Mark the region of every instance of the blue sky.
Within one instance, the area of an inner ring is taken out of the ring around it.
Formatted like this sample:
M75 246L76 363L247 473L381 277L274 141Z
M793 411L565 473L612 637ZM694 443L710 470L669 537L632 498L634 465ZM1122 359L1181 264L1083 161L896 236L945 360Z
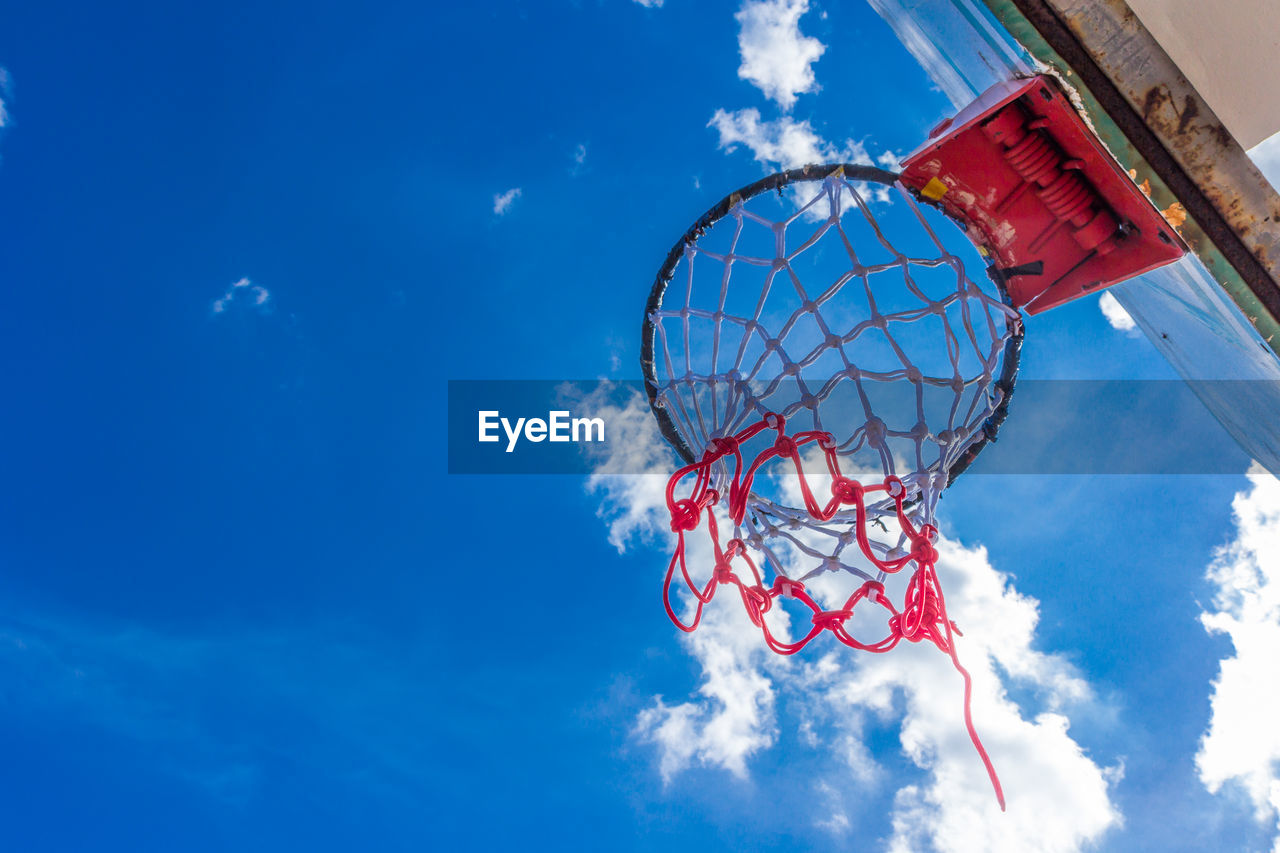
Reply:
M674 239L721 195L794 160L905 154L951 108L866 3L553 3L336 5L6 4L0 44L0 277L4 399L0 548L0 847L7 850L692 849L1270 849L1276 833L1276 737L1248 713L1256 695L1275 696L1280 494L1271 476L963 477L943 501L944 575L975 603L965 647L989 697L984 734L1012 792L1007 818L946 780L973 769L951 704L934 717L918 708L932 663L918 654L869 666L821 651L787 669L737 641L726 621L699 639L678 638L657 596L667 548L648 478L446 475L446 380L638 378L640 316L654 271ZM1090 297L1029 322L1023 374L1037 378L1173 378L1154 348ZM655 470L673 463L634 422ZM752 38L769 36L776 50L753 60Z

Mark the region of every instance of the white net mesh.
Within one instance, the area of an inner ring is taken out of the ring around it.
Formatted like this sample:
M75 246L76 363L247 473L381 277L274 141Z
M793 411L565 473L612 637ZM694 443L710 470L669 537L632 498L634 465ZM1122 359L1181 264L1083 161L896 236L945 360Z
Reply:
M848 168L777 177L778 193L747 190L726 200L674 249L649 301L646 372L652 403L666 434L690 461L699 459L713 440L730 436L771 412L785 416L789 428L832 433L842 469L850 476L879 481L892 474L905 484L913 525L931 525L938 494L994 433L1011 392L1021 334L1019 314L1003 303L993 283L981 287L967 275L963 258L944 247L939 231L963 239L953 224L932 208L922 208L899 186L899 202L878 206L878 223ZM746 514L733 532L779 567L778 546L785 543L808 571L798 581L827 570L846 570L871 581L885 577L856 547L854 510L842 510L827 522L813 518L799 498L793 477L756 480ZM894 502L886 498L867 506L867 530L873 551L885 560L901 556L910 545L897 523ZM711 480L725 483L730 473L720 461Z

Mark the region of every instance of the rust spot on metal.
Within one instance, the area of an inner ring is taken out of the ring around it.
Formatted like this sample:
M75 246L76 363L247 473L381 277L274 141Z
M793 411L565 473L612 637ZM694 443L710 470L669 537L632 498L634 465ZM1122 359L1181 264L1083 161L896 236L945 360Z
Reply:
M1185 133L1188 127L1191 123L1199 114L1199 109L1195 102L1189 95L1184 98L1183 108L1180 114L1177 130L1179 134Z
M1180 229L1185 222L1187 215L1185 209L1180 202L1175 202L1160 213L1170 226L1181 233Z
M1149 121L1154 113L1158 111L1166 96L1161 87L1153 87L1146 92L1143 104L1143 116Z

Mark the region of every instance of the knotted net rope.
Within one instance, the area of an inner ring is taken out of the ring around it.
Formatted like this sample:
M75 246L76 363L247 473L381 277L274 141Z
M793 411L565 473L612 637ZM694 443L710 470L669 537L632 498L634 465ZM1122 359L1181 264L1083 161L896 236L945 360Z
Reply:
M646 314L644 367L651 403L666 436L688 462L669 479L666 500L678 541L664 581L665 611L678 628L691 633L720 586L733 586L770 650L790 656L826 632L851 649L883 654L902 641L929 641L949 657L963 678L965 724L1004 808L999 780L971 722L971 678L959 660L936 566L934 510L941 492L996 435L1012 390L1021 338L1021 320L994 286L981 287L967 275L963 258L949 251L917 201L897 185L899 203L886 206L896 243L890 241L863 195L869 181L892 185L894 175L860 166L800 169L765 180L727 198L700 220L672 250L654 287ZM838 607L825 609L806 585L829 572L847 572L859 583ZM696 581L686 558L686 537L704 524L715 557L706 580ZM785 600L809 617L798 639L780 636L765 616ZM857 609L883 611L887 627L877 639L861 640L847 626ZM900 574L909 577L899 606L892 601L885 582ZM691 614L682 620L675 596L685 589Z

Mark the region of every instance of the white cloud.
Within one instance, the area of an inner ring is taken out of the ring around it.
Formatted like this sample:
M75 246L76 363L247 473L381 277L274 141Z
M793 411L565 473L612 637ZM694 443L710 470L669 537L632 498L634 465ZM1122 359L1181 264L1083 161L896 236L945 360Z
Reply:
M872 164L872 160L862 143L847 139L843 147L832 144L816 133L808 121L798 121L786 116L770 121L763 121L757 109L749 108L732 112L717 110L707 125L716 129L719 135L719 147L732 151L739 145L745 145L756 160L769 167L787 169L810 164L845 162Z
M901 749L926 775L924 781L903 780L894 797L890 851L1071 851L1090 845L1122 820L1109 795L1119 772L1097 765L1070 736L1067 711L1088 711L1094 701L1092 691L1066 659L1034 649L1039 603L1013 589L1008 577L991 566L986 550L943 537L938 542L940 557L937 569L946 593L949 613L965 632L957 649L974 682L973 716L980 735L1000 775L1009 810L1001 815L982 765L963 727L962 683L949 658L930 645L902 645L885 655L859 655L839 648L820 662L829 673L808 686L811 705L823 709L840 708L826 750L847 752L851 761L868 762L875 757L847 751L850 738L863 745L858 712L898 723ZM1041 711L1029 714L1005 693L1005 681L1038 694ZM858 785L883 789L889 782L880 768L872 768ZM839 582L839 576L829 576L809 585L818 592ZM828 607L842 599L847 589L825 598Z
M521 188L512 188L503 193L495 194L493 198L493 210L494 214L501 216L505 214L522 194Z
M647 8L660 8L663 6L664 0L633 0L638 4Z
M799 94L816 91L817 85L812 66L825 52L825 45L816 39L802 35L799 29L799 19L808 11L808 0L746 0L735 17L740 27L738 40L741 59L738 76L750 82L787 111L793 106Z
M896 170L900 168L904 156L892 151L885 151L875 158L877 165L887 170Z
M1216 589L1212 608L1201 615L1203 625L1212 633L1223 634L1231 640L1235 655L1223 660L1211 696L1211 720L1195 758L1201 781L1214 794L1229 782L1238 783L1252 801L1259 824L1280 821L1280 728L1273 722L1280 703L1280 551L1280 482L1255 463L1247 474L1252 488L1235 495L1233 507L1237 531L1235 540L1218 552L1206 575ZM1276 823L1278 835L1273 849L1280 852L1280 823Z
M1100 295L1098 304L1101 311L1110 325L1117 330L1136 334L1136 323L1111 292L1105 291Z
M737 620L732 613L707 613L706 621L689 639L689 647L702 668L703 682L698 691L701 698L669 706L660 697L638 717L636 729L641 738L659 745L661 753L660 770L665 782L696 761L703 766L718 766L741 778L747 775L747 760L758 751L772 745L776 739L774 684L762 671L761 653L747 644L732 641L733 637L751 637L752 625L744 618Z
M229 310L233 304L247 304L256 307L261 307L266 305L270 297L269 291L259 285L255 285L247 278L241 278L231 285L222 297L215 300L212 305L213 312L219 314Z
M651 539L670 528L661 519L666 510L664 492L667 473L665 460L670 459L646 402L637 394L623 406L607 404L607 396L612 387L602 382L596 396L582 403L581 408L605 419L611 430L610 456L595 459L596 469L588 481L588 491L602 494L599 516L609 524L609 543L622 552L632 541Z
M1280 188L1280 134L1275 134L1249 150L1248 154L1257 167L1274 187Z
M732 112L717 110L708 124L719 133L719 147L731 152L741 145L749 149L754 159L771 171L784 170L812 164L847 163L874 165L873 159L862 142L846 139L843 145L835 145L818 134L808 121L797 121L787 115L767 122L763 120L758 109L750 108ZM886 201L889 197L887 186L878 185L866 194L878 201ZM896 156L886 153L877 158L883 163L887 156ZM810 199L796 199L801 203Z
M751 758L774 745L783 729L801 733L788 763L811 762L820 800L810 820L833 833L843 833L851 821L833 791L854 789L884 790L895 781L878 762L862 731L867 715L898 725L902 750L923 775L901 780L893 802L891 850L1077 850L1093 843L1122 820L1109 796L1120 770L1101 767L1070 737L1067 711L1089 710L1095 702L1089 687L1064 658L1034 649L1038 603L1014 590L1008 577L992 567L985 549L942 538L939 567L952 617L966 632L959 651L974 680L973 716L1004 783L1009 812L1001 816L982 766L965 731L962 716L962 682L948 658L933 647L905 644L887 655L858 654L840 647L824 655L822 640L792 659L769 654L735 596L716 597L706 609L699 630L680 639L701 668L703 680L694 698L673 704L659 696L638 718L636 733L658 747L659 772L668 782L691 765L718 767L739 776L749 775ZM646 476L593 475L590 487L602 495L601 515L609 525L610 541L621 550L638 538L671 542L663 492L671 455L664 452L644 402L638 398L628 408L609 413L628 438L616 443L628 457L615 470L648 471ZM1006 694L1003 678L1035 695L1039 711L1028 714ZM810 589L834 606L834 586L844 577L829 575L811 582ZM708 555L701 537L691 537L690 566L705 566ZM785 636L786 619L771 627ZM666 565L658 565L653 576L656 583Z
M785 110L792 108L798 94L818 90L812 65L827 49L819 40L801 35L797 22L808 10L808 0L745 0L736 17L740 25L739 42L742 61L738 76L750 81ZM883 152L873 159L862 142L849 139L838 145L824 138L808 120L799 121L787 115L765 121L757 108L734 110L717 109L707 125L718 131L720 148L730 151L745 145L755 160L772 172L813 164L850 163L897 168L899 157L892 152ZM875 201L888 201L887 187L877 186L865 191Z

